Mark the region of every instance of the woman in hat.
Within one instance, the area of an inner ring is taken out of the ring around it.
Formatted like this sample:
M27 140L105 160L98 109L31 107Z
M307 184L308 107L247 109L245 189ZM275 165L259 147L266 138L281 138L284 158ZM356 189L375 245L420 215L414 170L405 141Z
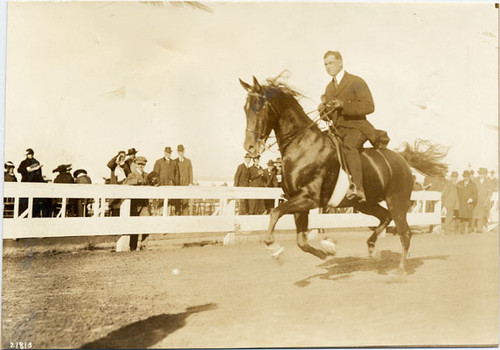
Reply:
M4 182L17 182L17 179L14 173L15 166L11 161L7 161L4 166L5 170L4 175Z
M266 187L266 183L265 179L264 170L259 164L260 156L255 156L257 157L253 157L253 164L250 168L250 187ZM265 205L263 199L249 199L249 215L257 215L262 214L265 210Z
M477 189L475 184L470 178L470 172L466 170L462 174L463 180L457 184L457 190L459 202L460 233L470 233L472 228L471 222L472 220L473 209L477 202Z

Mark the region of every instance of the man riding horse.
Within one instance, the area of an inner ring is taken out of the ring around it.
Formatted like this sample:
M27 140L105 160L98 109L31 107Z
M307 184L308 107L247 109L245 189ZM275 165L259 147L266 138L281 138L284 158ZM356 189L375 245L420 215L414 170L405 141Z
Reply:
M374 112L374 104L371 93L365 81L360 77L350 74L343 69L343 62L341 54L336 51L328 51L324 56L324 63L327 73L334 78L327 86L324 94L321 98L322 102L318 108L322 119L330 121L331 130L342 139L348 170L352 177L351 186L347 195L349 199L357 199L359 203L367 201L363 186L363 178L360 153L367 139L376 147L384 149L389 141L387 132L375 129L365 116Z

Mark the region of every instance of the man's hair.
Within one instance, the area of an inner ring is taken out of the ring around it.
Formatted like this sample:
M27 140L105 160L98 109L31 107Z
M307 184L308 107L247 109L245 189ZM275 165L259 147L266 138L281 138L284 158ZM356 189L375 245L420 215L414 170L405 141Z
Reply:
M329 56L334 56L336 59L341 60L342 60L342 54L341 56L340 52L336 51L332 51L330 50L325 53L323 58L325 59Z

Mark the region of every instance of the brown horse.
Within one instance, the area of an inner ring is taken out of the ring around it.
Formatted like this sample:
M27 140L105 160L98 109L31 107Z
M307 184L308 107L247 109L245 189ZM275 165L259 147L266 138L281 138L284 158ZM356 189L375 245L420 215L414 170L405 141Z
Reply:
M299 94L287 86L270 81L261 86L255 77L252 86L240 80L241 84L248 94L244 109L247 120L244 149L254 156L263 152L270 133L273 129L282 156L283 166L283 174L282 187L287 200L273 209L270 214L270 223L264 243L279 256L283 249L275 240L273 231L279 218L286 214L294 214L297 231L297 244L304 251L324 259L331 253L323 247L315 247L307 241L308 215L311 209L326 206L331 197L341 170L341 165L336 148L329 135L322 131L306 114L295 98ZM378 235L394 220L397 232L400 237L403 251L400 262L399 268L404 271L411 237L411 233L407 220L407 213L410 206L410 198L414 182L410 166L427 175L441 177L446 173L447 167L439 161L447 154L437 146L427 143L428 148L424 152L411 148L407 143L404 152L397 153L391 150L370 148L364 149L361 155L364 184L367 202L359 203L343 199L336 207L353 207L358 211L376 217L381 221L367 241L370 256L372 255ZM378 203L384 200L387 204L387 210Z

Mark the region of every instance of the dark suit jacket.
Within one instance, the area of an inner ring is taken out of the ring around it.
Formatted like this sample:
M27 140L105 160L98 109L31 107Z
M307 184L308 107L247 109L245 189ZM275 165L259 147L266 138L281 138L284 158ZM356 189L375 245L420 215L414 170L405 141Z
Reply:
M250 172L250 187L266 187L266 179L264 174L264 170L261 166L257 166L253 165L249 168ZM260 174L260 171L262 171L262 174Z
M365 81L359 77L345 72L343 77L337 89L332 81L327 85L324 96L327 102L337 98L343 102L342 110L329 114L336 127L351 128L357 129L364 133L373 144L378 136L373 125L366 120L366 115L373 113L375 108L371 93Z
M193 184L193 171L192 164L190 160L190 159L184 157L183 161L181 162L179 158L175 159L177 163L179 171L179 185L183 186L187 186L191 184Z
M168 162L164 157L159 159L155 163L153 171L159 175L158 179L160 181L158 182L160 186L167 185L179 185L179 169L176 161L171 158Z
M234 179L234 186L237 187L247 187L249 186L250 172L249 167L248 169L244 162L238 166Z

